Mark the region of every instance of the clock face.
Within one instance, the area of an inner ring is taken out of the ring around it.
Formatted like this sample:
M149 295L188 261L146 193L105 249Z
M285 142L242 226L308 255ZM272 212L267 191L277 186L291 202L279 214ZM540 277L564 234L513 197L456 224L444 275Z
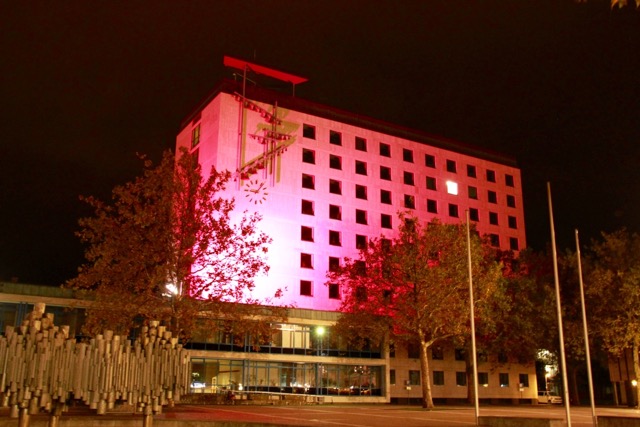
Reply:
M251 202L255 204L261 204L265 201L268 194L266 191L267 186L265 182L259 179L255 178L247 181L244 186L245 197Z

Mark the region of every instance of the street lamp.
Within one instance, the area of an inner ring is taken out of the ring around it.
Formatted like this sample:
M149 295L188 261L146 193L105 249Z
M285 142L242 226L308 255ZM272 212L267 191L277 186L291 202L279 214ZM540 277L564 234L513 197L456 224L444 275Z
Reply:
M317 326L315 332L318 339L319 344L318 349L318 355L322 356L323 337L326 331L324 326Z

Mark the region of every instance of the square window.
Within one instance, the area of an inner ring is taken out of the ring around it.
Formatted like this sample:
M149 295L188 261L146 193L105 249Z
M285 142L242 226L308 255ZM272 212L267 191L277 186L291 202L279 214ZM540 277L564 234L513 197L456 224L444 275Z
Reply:
M489 239L490 245L494 247L498 247L500 246L499 241L499 235L495 234L489 234Z
M497 195L495 191L488 190L488 202L491 203L497 203Z
M380 166L380 179L391 181L391 169L388 167L384 166Z
M446 160L446 170L449 172L456 173L457 169L456 162L452 160Z
M457 183L453 181L447 180L446 183L447 193L453 195L458 195L458 185Z
M341 206L335 205L329 205L329 218L332 219L337 220L341 220Z
M438 346L434 347L432 347L431 350L432 360L444 360L444 353L442 347Z
M329 136L329 140L330 144L335 145L341 146L342 144L342 136L340 132L338 132L330 130Z
M414 174L410 172L404 171L403 176L404 183L407 185L414 185Z
M468 196L470 199L474 199L477 200L478 198L477 188L473 186L469 186L468 189Z
M426 179L426 188L429 190L437 190L436 185L436 178L427 176Z
M312 296L312 282L307 280L300 280L300 295L307 296Z
M469 216L470 220L477 222L479 221L479 213L478 209L474 208L470 208L469 211Z
M486 173L486 178L488 182L496 182L496 176L495 171L491 170L487 170Z
M330 155L329 160L329 164L330 168L340 170L342 170L342 158L339 156L334 155Z
M337 180L330 179L329 184L329 192L332 194L342 195L341 186L341 182Z
M506 202L508 207L515 208L516 206L515 196L511 195L507 195L506 198Z
M367 220L367 212L363 210L356 209L356 223L360 224L367 225L368 221Z
M382 143L382 141L379 145L379 150L380 156L389 157L391 157L390 150L390 145L385 143Z
M367 236L363 235L356 234L356 248L359 249L366 249L367 247L367 240L368 242Z
M356 137L355 140L355 149L357 150L366 152L367 150L367 143L366 139L360 137Z
M514 179L513 175L507 174L505 176L505 185L509 187L514 187Z
M313 236L313 228L311 227L305 226L301 226L301 240L304 241L312 242L314 241Z
M403 149L403 160L406 162L413 163L413 151L408 149Z
M332 299L340 299L340 294L339 285L334 283L330 283L328 287L329 287L329 298Z
M488 372L478 372L478 384L482 386L488 386L489 382L489 377Z
M425 154L425 166L427 167L434 168L436 167L435 156L427 154Z
M314 150L304 149L303 147L302 156L302 160L304 163L315 164L315 152Z
M199 143L200 139L200 124L199 124L192 129L191 138L191 148L192 148L196 147Z
M355 173L358 174L363 175L367 175L367 163L365 162L356 160L355 163Z
M499 363L503 363L504 364L508 363L508 357L506 353L501 352L499 353L498 354L498 359Z
M314 202L312 201L302 199L301 204L301 213L307 215L314 215Z
M331 230L329 230L329 244L333 246L341 246L341 235L339 231Z
M417 359L421 358L420 357L420 352L419 345L416 343L412 342L407 345L407 348L408 358Z
M308 124L303 124L303 136L304 138L313 139L315 140L316 136L316 127Z
M385 214L381 214L381 227L384 228L391 229L392 227L392 219L391 215Z
M455 217L455 218L459 217L458 206L459 205L453 204L449 204L449 216L451 217Z
M380 195L381 199L381 203L386 204L392 204L392 198L391 191L385 190L381 190Z
M409 370L409 376L408 385L413 385L417 386L421 384L421 380L420 371L418 370Z
M499 377L500 387L509 387L509 374L507 373L499 373Z
M489 212L489 223L493 225L498 225L498 214L494 212Z
M302 174L302 188L311 189L315 189L315 181L314 176L306 174Z
M366 263L361 260L356 260L354 263L354 273L358 276L366 276L367 272ZM361 301L366 299L367 295L366 288L362 286L357 286L356 293L361 295L356 295L357 300Z
M459 386L466 386L467 384L467 377L466 372L462 372L458 371L457 373L456 371L456 385Z
M518 251L519 249L519 243L518 238L512 237L510 237L509 240L510 245L510 249L514 251Z
M438 214L437 205L437 201L432 199L427 199L427 211L430 213Z
M329 271L335 272L335 271L339 270L340 266L340 259L337 257L329 257L329 261L328 263L329 267Z
M312 269L313 267L313 263L312 254L302 253L301 252L300 263L301 268L308 268Z
M359 199L367 200L367 187L365 186L356 184L355 189L355 196L358 200Z
M404 195L404 204L405 208L411 209L415 209L415 197L412 195Z
M523 373L519 374L519 383L520 387L529 387L529 378L528 374L524 374Z
M464 349L456 348L454 352L454 357L456 361L464 361L466 357L466 352Z
M508 216L508 227L513 229L517 229L517 221L516 217L512 216Z
M445 383L444 378L444 371L433 371L433 385L436 386L444 386Z
M469 177L476 178L477 175L476 168L474 165L467 165L467 176Z

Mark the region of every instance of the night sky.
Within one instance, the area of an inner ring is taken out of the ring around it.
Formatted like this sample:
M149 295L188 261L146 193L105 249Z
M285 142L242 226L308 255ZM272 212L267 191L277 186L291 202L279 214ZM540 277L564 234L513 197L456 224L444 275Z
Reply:
M550 239L545 183L551 181L558 248L573 246L573 229L579 228L582 241L622 226L640 231L640 11L629 8L611 10L608 1L591 0L585 3L570 0L428 1L273 0L251 1L158 1L0 2L0 280L57 285L74 276L84 250L74 233L78 219L91 213L77 198L82 194L108 198L113 187L137 176L142 169L135 153L145 153L158 160L163 150L172 148L181 122L220 79L232 75L221 63L225 54L310 78L295 91L299 97L513 155L522 169L529 245L542 250Z

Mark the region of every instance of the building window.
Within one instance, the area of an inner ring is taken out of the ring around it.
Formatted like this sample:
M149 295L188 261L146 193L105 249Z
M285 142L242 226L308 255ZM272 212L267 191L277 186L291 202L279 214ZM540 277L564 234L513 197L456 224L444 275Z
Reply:
M329 267L329 271L335 272L335 271L339 270L340 266L340 259L337 257L329 257L329 261L328 263Z
M342 158L339 156L334 155L330 155L329 160L329 164L330 168L340 170L342 170Z
M411 209L415 209L415 197L412 195L404 195L404 204L405 208Z
M313 234L313 228L311 227L305 226L301 226L301 240L304 241L312 242L314 241Z
M426 179L426 188L429 190L437 190L436 183L436 178L427 176Z
M315 152L314 150L304 149L303 147L302 156L302 160L304 163L315 164Z
M507 373L499 373L499 379L500 387L509 387L509 374Z
M510 187L514 187L514 179L513 175L507 174L505 176L505 182L506 186Z
M365 175L367 175L367 166L366 162L356 160L355 163L355 170L356 174Z
M329 205L329 218L332 219L337 220L341 220L341 206L335 205Z
M392 204L392 200L391 191L385 190L381 190L380 195L381 199L381 203L386 204Z
M427 154L425 154L425 166L427 167L434 168L436 167L435 156Z
M454 352L454 356L456 361L464 361L466 356L466 352L465 350L460 348L456 348Z
M486 178L488 182L492 182L495 183L496 181L496 176L495 171L491 170L487 170L486 173Z
M431 213L437 214L437 201L432 199L427 199L427 210L430 214Z
M467 165L467 176L469 177L476 178L477 174L476 169L476 167L472 165Z
M410 172L404 171L403 177L404 183L404 184L409 185L414 185L414 174Z
M477 200L478 198L477 188L473 186L469 186L468 189L468 195L470 199L474 199Z
M420 348L418 343L412 342L407 345L407 348L408 358L417 359L421 358L420 357Z
M500 246L499 241L499 236L496 234L489 234L489 239L490 245L494 247L498 247Z
M355 189L355 196L358 200L359 199L367 200L367 187L365 186L356 184Z
M330 130L329 139L330 144L341 146L342 144L342 136L340 132L335 132L337 131Z
M421 380L420 371L418 370L409 370L409 374L408 385L413 385L417 386L421 384Z
M492 225L498 225L498 214L494 212L489 212L489 223Z
M488 190L488 202L496 204L497 202L497 195L495 191Z
M444 353L442 347L438 346L434 347L432 347L431 350L432 360L444 360Z
M366 152L367 150L367 143L366 139L360 137L356 137L355 140L355 149L357 150Z
M391 215L385 214L381 214L381 227L384 228L391 229L392 227L392 219Z
M308 268L312 269L313 267L313 259L311 254L303 253L301 253L300 262L301 269L302 268Z
M332 299L340 299L340 294L339 285L334 283L330 283L328 287L329 287L329 298Z
M306 124L303 124L303 137L310 139L314 139L315 141L316 135L316 130L315 126L310 125Z
M391 157L390 150L390 145L385 143L382 143L382 141L379 145L379 150L380 156L389 157Z
M301 213L307 215L314 215L314 202L312 201L302 199L301 204Z
M467 377L466 372L458 372L460 371L456 372L456 386L466 386L467 384Z
M307 296L312 296L312 282L307 280L300 280L300 295Z
M509 238L510 248L511 250L518 251L519 249L519 243L518 238L512 237Z
M396 373L395 369L390 369L390 385L395 385L396 383Z
M449 172L455 173L457 172L457 168L456 163L454 160L446 160L446 170Z
M413 163L413 151L408 149L403 148L403 161L411 163Z
M499 363L505 364L508 363L508 357L506 353L500 352L497 357Z
M445 383L444 378L444 371L433 371L433 385L436 386L444 386Z
M515 208L516 206L515 196L511 195L507 195L506 198L506 202L508 207Z
M446 183L447 193L453 195L458 195L458 185L457 183L453 181L447 180Z
M367 275L366 263L364 261L358 260L354 262L354 272L356 275L362 277ZM362 286L358 286L355 293L360 293L364 298L360 298L356 295L358 301L366 300L367 295L366 294L366 288Z
M357 209L356 210L356 223L360 224L367 225L368 221L367 220L367 212L363 210Z
M487 353L483 352L478 352L477 355L477 361L480 362L487 362L488 360Z
M314 176L306 174L302 174L302 187L308 189L315 189L315 181Z
M508 227L512 229L517 229L517 221L516 217L512 216L508 216Z
M333 246L341 246L341 235L339 231L329 230L329 244Z
M342 194L341 187L341 182L337 180L330 179L329 184L329 192L333 194L341 195Z
M380 166L380 179L391 181L391 169L388 167L384 166Z
M519 373L519 383L520 387L529 387L529 378L528 374Z
M455 218L459 217L458 206L459 205L453 204L449 204L449 216L451 217L455 217Z
M191 148L195 148L199 143L200 139L200 124L199 124L192 129L191 138Z
M356 234L356 248L359 249L366 249L367 247L367 240L368 242L367 236L363 235Z
M478 372L478 384L482 386L488 386L489 382L489 377L488 372Z
M474 208L470 208L469 211L469 216L470 220L477 222L479 221L479 214L478 209Z

